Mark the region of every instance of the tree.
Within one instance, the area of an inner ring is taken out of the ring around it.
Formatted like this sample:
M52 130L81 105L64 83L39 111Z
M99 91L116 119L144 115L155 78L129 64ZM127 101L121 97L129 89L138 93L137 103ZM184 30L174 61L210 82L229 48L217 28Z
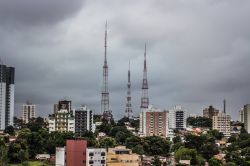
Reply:
M115 139L111 137L107 137L100 140L100 147L103 148L110 148L115 146L116 144Z
M7 166L8 160L8 156L7 158L8 151L7 146L6 146L4 141L0 138L0 165L3 166Z
M189 117L188 119L187 117L187 124L190 125L194 127L205 127L212 128L212 119L204 117L195 117L197 118L193 117Z
M140 145L136 145L135 147L131 148L133 152L137 154L142 155L145 153L142 145L138 144Z
M160 155L165 156L169 155L171 142L165 138L162 138L158 136L151 136L149 137L145 137L143 140L143 148L146 154L149 155Z
M18 163L28 160L29 156L28 152L28 148L26 140L22 139L18 139L14 142L11 142L9 146L8 157L11 163Z
M161 166L162 164L161 160L160 160L159 156L154 156L152 164L154 165L152 166Z
M40 130L41 129L46 127L46 124L43 118L39 117L38 118L34 118L30 119L29 123L27 124L27 128L29 128L32 132L36 132Z
M209 166L222 166L222 162L218 160L213 157L214 158L212 158L207 162L209 162Z
M142 141L140 137L132 135L133 136L131 136L126 139L126 144L125 142L126 147L131 149L138 145L142 145Z
M208 133L209 134L218 140L220 140L224 137L223 133L222 133L217 130L209 130Z
M16 117L14 117L14 127L18 129L20 129L24 127L25 125L25 124L22 119L20 119Z
M216 144L208 142L206 144L202 145L199 149L200 154L206 159L208 160L215 155L219 153L219 150L217 146L216 145Z
M204 165L205 162L203 158L198 154L197 153L196 149L183 148L179 148L176 152L175 154L175 158L178 163L181 160L190 160L190 164L193 165Z
M118 119L117 126L125 126L125 122L130 122L129 118L124 116L124 117L119 120Z
M9 135L14 136L15 134L14 127L12 126L7 126L4 131L4 133L8 133Z

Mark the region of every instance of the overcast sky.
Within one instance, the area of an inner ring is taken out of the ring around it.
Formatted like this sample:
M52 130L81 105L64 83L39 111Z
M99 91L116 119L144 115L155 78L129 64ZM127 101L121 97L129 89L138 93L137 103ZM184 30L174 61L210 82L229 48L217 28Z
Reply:
M176 105L180 105L191 114L201 115L203 108L213 105L218 109L222 110L224 97L227 102L227 111L234 119L238 119L238 110L245 104L250 103L250 0L156 0L122 0L72 0L0 0L0 55L6 65L16 67L15 88L15 112L17 116L21 115L21 105L28 100L37 105L37 114L44 117L53 112L53 104L65 97L72 100L74 108L78 108L81 104L85 104L96 113L100 113L102 78L102 69L104 54L104 33L105 21L108 20L108 54L110 105L115 117L119 118L124 115L126 96L127 73L129 60L131 61L132 103L134 115L139 115L143 64L144 43L147 43L147 51L149 94L150 103L159 108L169 109Z

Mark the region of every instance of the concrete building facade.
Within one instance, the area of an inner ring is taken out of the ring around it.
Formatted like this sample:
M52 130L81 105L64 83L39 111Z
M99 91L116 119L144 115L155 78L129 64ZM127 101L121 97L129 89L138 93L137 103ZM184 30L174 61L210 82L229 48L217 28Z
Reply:
M65 160L66 166L86 166L86 159L87 141L85 140L67 140L66 145L66 162Z
M107 154L106 149L102 148L87 148L86 155L86 165L89 166L106 166L106 162Z
M93 120L93 111L87 108L87 106L82 106L79 110L75 110L74 112L75 116L75 133L79 135L80 135L86 132L87 131L89 131L94 132L95 130L95 126Z
M245 106L244 104L244 127L247 132L250 133L250 104L246 104Z
M128 149L124 146L118 146L114 148L108 148L107 161L107 166L140 166L141 164L141 159L139 155L137 154L133 154L131 149Z
M24 123L28 123L30 120L31 119L36 117L36 105L29 102L26 102L26 104L23 104L22 109L22 119Z
M55 166L65 166L65 147L57 147L56 149L55 162Z
M151 136L155 135L158 136L163 136L167 137L168 135L168 114L169 116L168 111L163 111L154 107L150 105L148 109L146 109L140 113L140 133L144 136Z
M60 109L55 113L51 115L49 115L49 132L57 131L64 132L70 132L70 131L74 133L75 131L75 118L71 109L71 101L67 101L65 100L63 101L59 101L58 105L58 109Z
M218 131L223 133L224 137L228 137L228 139L231 135L231 119L230 115L227 115L227 114L223 112L219 112L218 115L212 117L214 118L212 118L213 124L213 129L219 130Z
M203 112L203 117L209 118L212 119L214 115L215 116L218 115L219 111L219 110L214 108L214 107L210 105L209 107L204 109Z
M180 106L175 106L174 108L169 110L169 128L172 129L185 129L186 127L186 111Z
M7 126L13 125L14 113L14 95L15 83L14 79L15 73L15 69L12 67L8 67L5 65L0 64L0 130L4 130Z

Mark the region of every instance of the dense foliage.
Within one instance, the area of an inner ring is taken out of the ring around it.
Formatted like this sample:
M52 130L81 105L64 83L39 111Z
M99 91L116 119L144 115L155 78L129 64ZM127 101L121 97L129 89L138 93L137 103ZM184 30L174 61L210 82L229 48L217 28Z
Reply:
M192 126L195 127L203 127L212 128L212 119L204 117L188 117L187 120L187 124Z

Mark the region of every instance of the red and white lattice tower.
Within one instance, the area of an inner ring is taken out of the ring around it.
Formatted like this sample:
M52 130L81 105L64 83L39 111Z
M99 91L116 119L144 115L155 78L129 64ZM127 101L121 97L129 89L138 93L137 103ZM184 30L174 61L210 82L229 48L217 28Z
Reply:
M131 88L130 73L130 61L129 63L128 78L127 89L128 87L127 92L127 100L125 112L125 117L126 115L129 119L132 115L132 111L131 96Z
M144 60L144 64L143 75L142 90L141 105L141 107L139 108L143 109L147 109L149 104L148 90L148 86L147 73L146 57L146 43L145 45Z

